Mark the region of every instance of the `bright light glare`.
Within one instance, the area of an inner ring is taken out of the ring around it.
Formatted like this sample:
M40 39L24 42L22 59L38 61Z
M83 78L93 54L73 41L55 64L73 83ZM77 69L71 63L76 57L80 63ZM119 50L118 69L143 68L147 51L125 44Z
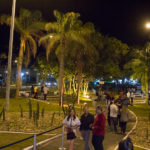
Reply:
M146 23L146 28L150 29L150 23Z
M52 35L48 36L51 38L54 36Z
M89 99L89 95L85 95L84 97L88 99Z
M24 75L24 73L21 73L21 77L25 76Z

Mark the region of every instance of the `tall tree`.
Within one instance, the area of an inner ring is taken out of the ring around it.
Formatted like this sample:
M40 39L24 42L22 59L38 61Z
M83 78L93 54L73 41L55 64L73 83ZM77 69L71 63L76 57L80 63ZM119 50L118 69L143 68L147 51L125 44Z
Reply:
M31 12L30 11L25 9L21 9L20 12L19 17L16 17L15 20L15 29L20 35L20 45L18 61L17 68L17 73L16 90L16 97L20 96L19 95L19 92L21 80L21 72L23 61L24 60L26 67L30 62L31 55L33 55L35 57L37 50L37 45L35 39L35 38L39 37L39 31L44 29L45 24L41 21L41 19L42 17L40 12L39 11ZM2 15L4 16L1 16L1 23L6 23L4 24L10 25L10 21L11 17L6 15Z
M81 44L83 42L83 38L79 38L79 32L77 24L81 23L80 22L77 18L81 15L79 13L75 13L71 12L64 14L62 14L56 10L54 12L55 19L56 17L56 22L51 22L47 24L46 25L46 31L48 32L47 35L46 35L40 39L39 43L41 44L42 43L46 45L46 51L47 59L52 49L55 49L56 54L58 57L59 62L60 66L59 71L59 76L60 98L60 104L62 107L63 103L63 93L64 87L63 89L64 75L64 60L66 53L67 45L67 41L71 39L75 40L76 41L80 41Z
M113 37L109 37L105 36L103 38L103 47L101 51L99 51L99 58L95 69L95 73L96 77L102 78L100 77L102 77L107 80L109 80L112 75L112 79L117 80L117 79L121 79L127 76L128 74L127 70L124 69L124 65L130 60L129 54L130 50L127 44L123 43L119 40ZM98 73L97 71L98 69Z
M142 87L144 91L145 89L146 93L146 99L148 102L148 93L149 89L150 75L149 76L150 68L150 42L148 42L147 44L146 42L145 48L141 50L136 49L134 54L134 58L131 62L126 65L127 68L131 68L133 72L132 77L132 78L137 79L140 81L141 81Z

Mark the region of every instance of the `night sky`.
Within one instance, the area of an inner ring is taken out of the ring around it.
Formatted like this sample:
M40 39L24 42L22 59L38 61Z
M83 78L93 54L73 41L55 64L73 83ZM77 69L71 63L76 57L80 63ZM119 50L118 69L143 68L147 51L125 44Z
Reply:
M115 37L132 46L141 45L145 44L149 39L150 41L150 31L149 31L144 28L144 24L148 21L150 21L150 1L138 0L140 1L132 0L78 0L17 0L17 7L16 14L18 14L20 8L26 8L32 10L40 10L42 13L45 20L54 21L53 12L54 8L62 12L66 12L70 11L79 12L81 15L81 21L82 19L85 23L86 22L90 21L94 23L97 30L99 31L104 35L114 36ZM11 0L0 0L0 15L6 13L11 14ZM4 27L0 26L0 47L4 46L8 42L9 32L9 30Z

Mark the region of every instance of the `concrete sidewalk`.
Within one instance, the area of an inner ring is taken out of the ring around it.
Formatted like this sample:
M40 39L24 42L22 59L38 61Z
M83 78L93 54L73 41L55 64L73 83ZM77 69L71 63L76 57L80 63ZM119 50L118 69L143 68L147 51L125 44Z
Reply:
M119 142L123 137L123 135L119 134L117 134L110 132L110 130L107 124L106 128L106 132L104 141L103 146L104 144L104 150L114 150L114 149ZM61 137L54 139L47 143L37 148L39 150L58 150L61 145ZM84 144L84 143L81 137L79 132L78 131L78 136L76 140L75 141L75 150L83 150ZM131 130L134 125L135 121L135 117L134 119L132 115L130 118L130 120L127 125L127 132ZM67 141L66 140L66 136L65 138L65 148L68 149ZM89 142L90 144L91 150L94 150L92 145L91 142L91 138ZM119 131L120 131L119 127L118 130Z

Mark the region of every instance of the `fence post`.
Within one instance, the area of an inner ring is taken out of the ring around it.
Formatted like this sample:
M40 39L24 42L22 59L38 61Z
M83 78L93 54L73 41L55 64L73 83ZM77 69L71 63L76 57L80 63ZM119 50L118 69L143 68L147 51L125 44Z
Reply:
M34 134L33 146L33 150L36 150L36 134Z
M62 131L62 150L64 150L64 126L63 124Z

